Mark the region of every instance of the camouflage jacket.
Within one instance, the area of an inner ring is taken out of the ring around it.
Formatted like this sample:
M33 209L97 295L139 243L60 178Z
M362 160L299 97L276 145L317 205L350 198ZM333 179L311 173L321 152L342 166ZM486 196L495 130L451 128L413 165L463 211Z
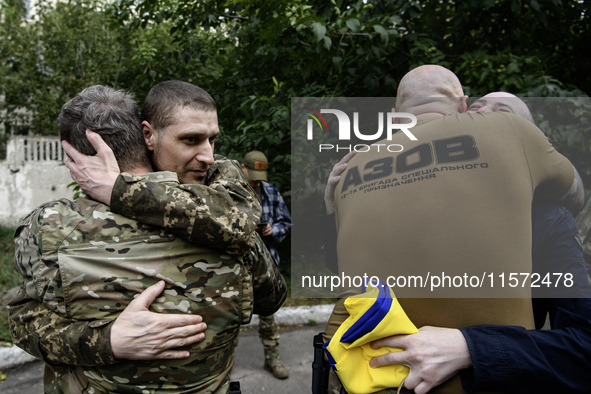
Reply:
M111 211L147 224L163 228L194 243L210 247L223 249L230 253L242 254L254 245L248 243L261 217L261 205L254 191L245 179L242 171L235 161L216 155L216 162L209 168L205 185L170 185L166 183L145 181L144 177L125 173L119 176L114 186L111 198Z
M249 321L254 308L255 313L269 314L277 310L285 298L285 283L256 232L250 242L254 247L242 255L231 255L218 250L192 245L173 234L114 213L106 205L87 199L61 200L46 204L30 214L17 229L15 258L18 267L25 279L19 295L12 301L9 309L11 329L15 343L32 354L46 360L45 391L49 393L113 392L141 390L145 392L226 392L228 375L233 362L233 348L240 324ZM115 361L111 353L109 339L111 323L135 296L160 279L166 280L166 289L151 307L154 312L169 313L199 313L208 325L205 340L191 346L189 359L164 361ZM170 173L156 173L145 176L149 182L154 179L173 187L177 177Z

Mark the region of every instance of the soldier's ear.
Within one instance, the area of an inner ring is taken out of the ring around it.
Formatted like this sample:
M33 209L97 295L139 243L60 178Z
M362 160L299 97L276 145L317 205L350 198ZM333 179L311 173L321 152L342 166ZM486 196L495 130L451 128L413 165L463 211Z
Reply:
M146 121L143 121L141 125L142 125L142 130L145 142L147 147L150 151L154 150L156 135L156 133L150 123Z
M247 181L249 179L248 170L244 164L241 164L241 169L243 173L246 177Z
M465 95L460 99L460 104L458 110L459 113L466 113L468 108L467 103L468 97L469 96Z

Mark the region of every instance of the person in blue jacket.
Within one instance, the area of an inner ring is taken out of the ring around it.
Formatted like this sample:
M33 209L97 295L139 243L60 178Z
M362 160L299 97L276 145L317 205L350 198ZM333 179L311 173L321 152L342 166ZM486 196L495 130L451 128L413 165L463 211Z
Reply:
M591 393L591 298L584 259L578 238L578 230L572 214L564 207L553 204L535 203L532 212L533 237L532 242L532 259L533 269L542 279L546 275L560 272L573 274L576 297L568 297L573 288L557 287L543 287L543 297L537 297L534 291L532 299L536 329L530 330L515 326L479 325L466 327L459 329L467 340L473 367L461 372L462 384L468 391L491 390L520 394L549 392L572 393ZM550 329L541 329L549 317Z
M280 261L277 245L285 239L291 230L291 217L288 209L278 189L267 181L268 160L265 154L257 150L246 153L241 168L246 178L260 200L262 209L261 223L256 227L275 262L279 267ZM289 371L280 360L279 353L279 346L280 338L273 315L268 316L259 316L259 335L263 344L265 355L264 369L272 373L276 379L285 379L289 377Z

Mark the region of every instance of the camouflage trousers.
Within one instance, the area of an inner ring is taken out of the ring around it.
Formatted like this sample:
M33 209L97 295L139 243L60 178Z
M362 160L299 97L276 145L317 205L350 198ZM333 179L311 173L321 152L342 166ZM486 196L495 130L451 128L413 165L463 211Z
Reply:
M273 315L267 316L259 316L259 336L261 339L264 348L265 354L265 359L279 358L279 342L280 338L278 332L274 317Z

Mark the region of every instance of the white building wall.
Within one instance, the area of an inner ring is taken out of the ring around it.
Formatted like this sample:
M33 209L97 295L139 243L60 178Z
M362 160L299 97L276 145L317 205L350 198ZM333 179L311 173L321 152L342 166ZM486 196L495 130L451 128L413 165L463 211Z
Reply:
M63 155L58 137L44 137L14 136L7 143L7 159L0 162L0 223L12 226L16 226L23 217L36 207L46 202L61 198L72 198L74 192L66 186L72 182L68 169L62 163Z

